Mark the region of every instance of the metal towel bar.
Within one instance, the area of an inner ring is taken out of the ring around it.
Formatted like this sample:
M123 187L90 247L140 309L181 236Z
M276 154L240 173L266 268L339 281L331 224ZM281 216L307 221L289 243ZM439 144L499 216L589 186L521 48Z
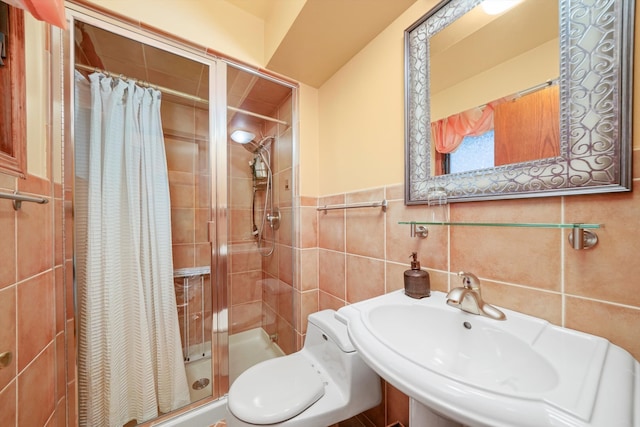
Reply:
M48 203L48 199L41 197L28 196L24 195L18 194L17 190L13 193L0 192L0 199L8 199L13 201L13 207L16 211L20 209L22 202L32 202L40 204L44 204Z
M386 211L388 204L387 200L383 198L383 200L379 202L365 203L349 204L337 205L326 205L317 208L317 211L326 211L330 210L343 209L362 208L374 207L381 207L383 212L387 212Z

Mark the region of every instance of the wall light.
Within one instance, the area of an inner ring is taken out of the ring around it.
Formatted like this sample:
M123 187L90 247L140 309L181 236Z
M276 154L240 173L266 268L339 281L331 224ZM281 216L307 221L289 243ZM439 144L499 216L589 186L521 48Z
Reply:
M232 132L230 136L233 141L242 144L246 144L250 142L255 138L255 134L251 132L243 130L237 129Z
M523 0L485 0L481 5L485 13L492 15L496 15L502 13L520 3Z

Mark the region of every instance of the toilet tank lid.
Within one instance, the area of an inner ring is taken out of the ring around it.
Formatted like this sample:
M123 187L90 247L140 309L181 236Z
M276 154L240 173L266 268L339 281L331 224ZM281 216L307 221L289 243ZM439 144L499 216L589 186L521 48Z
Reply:
M335 318L336 311L331 309L328 309L313 313L308 316L308 321L317 327L336 343L341 350L348 353L357 351L356 350L348 336L347 327L341 322Z

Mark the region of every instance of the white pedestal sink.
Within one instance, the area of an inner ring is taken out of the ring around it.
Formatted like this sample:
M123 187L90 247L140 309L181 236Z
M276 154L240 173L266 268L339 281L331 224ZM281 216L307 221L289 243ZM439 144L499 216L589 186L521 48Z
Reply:
M446 305L445 294L433 291L431 297L418 300L407 297L402 290L341 308L336 315L347 325L350 338L364 360L382 377L397 388L436 413L469 426L514 427L573 426L640 427L640 365L628 352L599 337L555 326L541 319L506 310L507 321L499 321L467 313Z

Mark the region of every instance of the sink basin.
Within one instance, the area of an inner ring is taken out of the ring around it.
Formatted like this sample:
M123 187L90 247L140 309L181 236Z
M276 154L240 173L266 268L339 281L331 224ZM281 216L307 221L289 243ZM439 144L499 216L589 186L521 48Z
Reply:
M531 346L517 336L493 325L489 322L476 322L477 319L468 319L444 307L426 310L420 305L405 306L396 304L376 307L369 312L367 321L370 327L387 345L404 357L412 360L420 366L435 372L484 388L507 393L535 393L550 390L558 386L559 378L554 366ZM397 324L406 325L438 325L432 328L425 327L420 331L416 331L411 328L396 329Z
M407 297L402 290L354 304L338 310L337 317L347 325L350 338L364 360L382 377L397 388L438 413L470 426L627 426L640 427L640 364L622 349L599 337L552 325L541 319L506 310L507 321L499 321L467 313L446 304L445 294L433 291L431 297L418 300Z

